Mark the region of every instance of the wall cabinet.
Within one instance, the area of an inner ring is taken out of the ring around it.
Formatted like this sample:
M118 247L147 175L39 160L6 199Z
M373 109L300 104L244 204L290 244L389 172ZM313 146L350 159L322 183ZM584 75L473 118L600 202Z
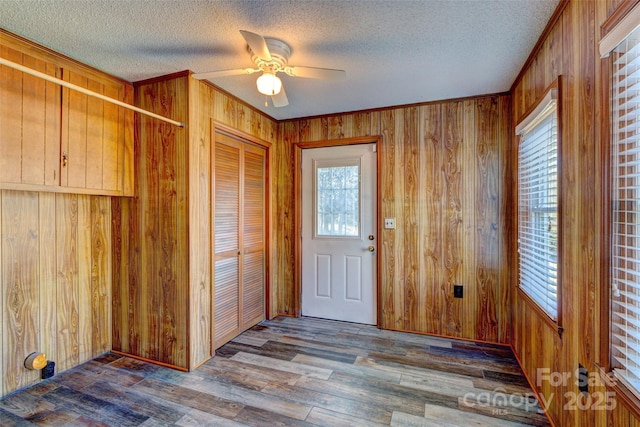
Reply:
M0 183L46 186L59 184L60 142L60 86L26 74L5 66L0 66ZM27 54L3 44L0 48L0 57L58 78L62 76L62 69L55 64Z
M109 103L57 85L6 66L0 66L0 189L8 189L114 195L131 195L133 191L133 112ZM5 32L0 32L0 57L130 104L133 100L133 90L130 84L77 63Z
M134 126L131 118L132 112L108 102L63 87L61 115L62 119L61 140L62 162L60 185L73 188L128 194L132 192L132 171L133 151L129 139L127 125ZM62 70L64 80L108 97L123 101L127 99L127 86L104 76L89 76L70 70Z

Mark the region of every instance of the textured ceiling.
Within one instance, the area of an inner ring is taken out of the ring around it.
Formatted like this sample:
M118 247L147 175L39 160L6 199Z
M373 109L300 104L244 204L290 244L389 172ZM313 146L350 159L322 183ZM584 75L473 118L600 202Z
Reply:
M265 97L257 92L255 85L257 74L213 79L213 83L276 119L285 119L501 92L508 90L557 5L559 0L396 0L353 0L349 1L307 0L232 0L0 0L0 27L28 38L83 62L132 82L187 69L197 72L253 67L240 29L287 41L293 49L289 65L345 69L347 80L337 82L298 78L281 75L290 103L284 108L265 107Z

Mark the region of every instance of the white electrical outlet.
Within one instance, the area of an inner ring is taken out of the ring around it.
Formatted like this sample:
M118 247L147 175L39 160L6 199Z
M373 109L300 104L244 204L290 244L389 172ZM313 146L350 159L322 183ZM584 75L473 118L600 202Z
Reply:
M384 228L387 229L395 229L395 218L385 218L384 221Z

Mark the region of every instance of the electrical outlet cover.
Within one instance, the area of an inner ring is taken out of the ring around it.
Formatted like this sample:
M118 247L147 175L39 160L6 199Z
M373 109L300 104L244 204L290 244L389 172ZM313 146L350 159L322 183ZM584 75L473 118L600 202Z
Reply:
M55 362L51 361L48 361L44 368L41 371L41 379L46 379L54 376L55 374Z
M463 298L463 286L461 285L454 285L454 297L457 298Z

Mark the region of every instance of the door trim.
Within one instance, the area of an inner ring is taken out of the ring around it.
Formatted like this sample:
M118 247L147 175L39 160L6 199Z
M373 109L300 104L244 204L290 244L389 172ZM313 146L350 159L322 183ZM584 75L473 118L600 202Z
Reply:
M301 317L302 289L302 185L302 175L301 171L302 161L302 149L317 148L376 143L376 177L378 177L381 166L381 149L382 135L371 136L309 142L301 142L294 144L294 249L294 309L295 317ZM381 293L380 258L381 250L376 250L375 288L376 298L377 328L381 327L382 314L381 309L382 305L380 298ZM376 216L377 220L376 229L377 236L382 236L382 232L380 211L381 187L377 178L375 201ZM377 245L381 247L380 240Z

